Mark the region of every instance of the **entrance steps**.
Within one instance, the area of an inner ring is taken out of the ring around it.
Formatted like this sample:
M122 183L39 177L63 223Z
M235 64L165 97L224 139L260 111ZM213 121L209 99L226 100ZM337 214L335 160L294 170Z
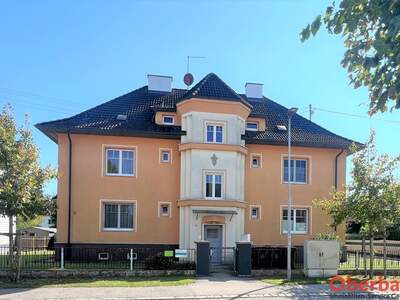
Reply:
M210 270L212 275L213 275L216 273L233 274L235 273L231 264L211 264L211 266Z

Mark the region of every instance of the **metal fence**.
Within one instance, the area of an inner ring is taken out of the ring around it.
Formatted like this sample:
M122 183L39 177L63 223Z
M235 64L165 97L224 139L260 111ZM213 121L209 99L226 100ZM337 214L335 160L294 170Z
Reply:
M260 246L252 247L252 269L287 269L287 247ZM293 247L291 254L291 265L293 269L303 269L303 255L304 251L303 247Z
M370 265L371 256L369 252L367 251L363 253L362 251L343 251L341 255L339 269L344 270L360 270L364 269L365 265L368 269ZM400 270L400 249L392 249L387 250L386 261L386 266L388 270ZM382 270L384 267L384 255L383 250L377 250L379 251L374 251L373 264L374 269L378 270Z
M28 270L40 270L59 269L80 270L84 269L101 270L111 269L118 270L195 270L195 266L196 254L195 249L178 250L174 249L167 250L163 249L143 247L129 248L81 248L73 247L71 248L58 248L53 250L34 248L22 250L20 258L21 265L21 269ZM9 247L0 247L0 269L8 269L10 266Z

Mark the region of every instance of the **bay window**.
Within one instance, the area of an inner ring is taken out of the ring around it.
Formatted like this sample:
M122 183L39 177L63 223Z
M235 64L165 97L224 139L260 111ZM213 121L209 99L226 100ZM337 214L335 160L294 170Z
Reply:
M206 173L205 176L205 198L208 199L222 199L223 197L223 183L224 177L223 179L223 174L219 173Z

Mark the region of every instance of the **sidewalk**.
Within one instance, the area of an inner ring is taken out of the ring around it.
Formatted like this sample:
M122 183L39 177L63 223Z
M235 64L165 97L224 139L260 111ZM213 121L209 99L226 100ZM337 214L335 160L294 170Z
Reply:
M224 274L217 274L211 277L199 278L194 284L183 286L165 286L155 287L119 288L48 288L26 289L0 289L0 299L122 299L229 299L258 299L267 298L271 299L275 298L280 299L291 298L318 299L330 296L328 285L281 286L276 286L264 283L255 279L248 279L235 277Z

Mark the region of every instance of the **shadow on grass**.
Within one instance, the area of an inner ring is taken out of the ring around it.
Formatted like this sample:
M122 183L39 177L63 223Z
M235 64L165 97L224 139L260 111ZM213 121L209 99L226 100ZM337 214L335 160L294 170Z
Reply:
M285 277L281 276L270 276L266 277L259 278L265 283L266 283L274 285L299 285L320 284L324 284L328 283L329 278L309 278L302 276L297 276L293 277L290 281Z
M194 277L182 276L164 276L160 277L123 277L101 278L51 278L21 279L21 281L17 283L11 281L7 279L0 279L0 289L29 289L43 287L141 287L164 286L177 286L190 284L194 282Z

